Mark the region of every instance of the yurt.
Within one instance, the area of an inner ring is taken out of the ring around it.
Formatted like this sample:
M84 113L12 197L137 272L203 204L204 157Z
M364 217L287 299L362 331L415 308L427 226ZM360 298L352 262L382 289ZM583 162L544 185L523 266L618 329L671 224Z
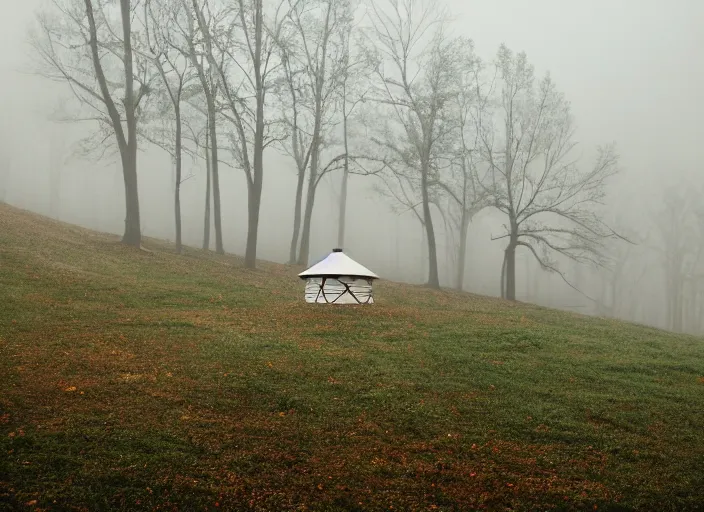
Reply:
M299 274L299 278L306 280L305 299L307 303L345 304L373 304L372 287L372 282L380 277L348 256L340 249L334 249L326 258Z

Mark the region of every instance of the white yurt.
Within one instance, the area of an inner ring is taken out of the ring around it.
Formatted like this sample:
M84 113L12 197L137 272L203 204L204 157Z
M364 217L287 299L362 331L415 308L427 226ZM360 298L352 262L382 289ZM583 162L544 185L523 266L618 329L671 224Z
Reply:
M305 300L309 303L348 304L373 304L372 287L373 280L380 279L377 275L345 254L341 249L333 249L332 253L322 260L305 271L298 276L306 281L305 294Z

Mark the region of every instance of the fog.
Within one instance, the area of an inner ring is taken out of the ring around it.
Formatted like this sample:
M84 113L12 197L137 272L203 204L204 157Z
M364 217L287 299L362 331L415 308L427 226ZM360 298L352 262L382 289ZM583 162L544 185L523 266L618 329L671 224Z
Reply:
M576 125L576 154L590 161L598 144L617 143L620 173L608 182L604 221L634 243L619 244L620 273L615 274L616 261L603 270L561 258L556 263L573 288L558 273L541 270L531 254L518 248L516 258L516 299L587 314L608 315L665 328L701 333L704 289L699 280L704 268L695 247L704 246L704 230L695 230L680 241L668 242L657 227L671 209L694 191L704 191L704 149L701 122L704 117L704 62L700 56L704 43L704 3L698 0L679 0L675 4L657 0L595 0L588 2L556 0L456 0L446 2L453 17L451 31L474 40L477 56L490 63L502 42L516 52L525 51L539 78L547 71L571 105ZM95 128L94 122L56 122L73 97L68 86L37 76L34 51L27 41L37 11L49 1L28 0L13 5L13 15L0 18L0 62L4 80L0 104L0 200L71 223L120 235L124 229L125 205L121 163L114 151L103 158L82 155L78 142ZM425 283L428 270L427 249L422 227L411 212L399 213L377 192L378 177L351 175L349 184L345 251L384 278L412 283ZM287 263L293 220L296 167L292 158L272 146L266 150L257 258ZM140 142L138 169L142 235L174 240L173 192L174 166L169 155L157 147ZM488 207L475 216L469 227L464 290L499 297L505 240L496 240L506 219ZM224 166L220 167L224 247L227 252L244 255L247 235L247 187L243 171ZM325 175L316 196L311 233L310 264L321 259L336 245L341 172ZM183 243L199 248L202 243L205 163L185 156L183 173L193 176L182 183ZM684 320L673 322L668 315L668 290L674 279L664 263L669 244L689 246L698 257L679 270ZM439 217L435 220L441 285L454 287L454 250ZM226 151L227 140L219 142Z

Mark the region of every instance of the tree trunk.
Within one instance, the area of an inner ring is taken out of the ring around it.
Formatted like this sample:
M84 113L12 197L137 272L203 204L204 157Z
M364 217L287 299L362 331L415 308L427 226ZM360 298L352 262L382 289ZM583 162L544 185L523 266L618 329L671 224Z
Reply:
M323 109L323 93L326 75L328 38L330 34L329 27L333 4L329 2L327 9L323 41L321 45L319 67L315 74L315 98L314 121L310 152L310 170L301 242L301 246L298 261L298 265L307 265L309 257L310 245L310 232L312 220L312 215L318 179Z
M175 191L174 190L175 198L174 204L175 212L176 246L176 251L179 255L182 251L182 234L181 213L180 190L182 178L182 135L181 116L180 107L177 102L175 106L175 119L176 123L175 146L176 172Z
M306 202L303 221L303 226L301 238L301 244L299 256L297 261L299 265L308 265L310 242L310 233L315 195L317 172L317 160L318 158L317 149L311 154L311 171L309 177Z
M216 241L216 252L219 254L225 254L222 234L221 211L220 190L218 164L218 149L215 116L215 106L212 97L208 100L208 108L210 121L211 157L211 163L214 215L214 222Z
M211 172L209 138L209 123L206 129L205 151L206 173L206 190L205 199L204 222L204 231L203 244L202 248L206 251L210 249L210 230L211 218L210 220L211 206L210 200L211 194Z
M395 267L396 275L400 275L401 270L400 251L400 240L399 233L400 235L399 221L399 217L397 214L395 217Z
M500 279L500 295L502 299L506 299L506 273L507 257L507 253L505 249L502 263Z
M673 317L674 317L673 312L674 308L673 293L674 283L671 275L671 271L668 267L666 277L666 288L667 292L666 299L666 316L665 329L669 330L673 330L674 326Z
M94 16L92 0L84 0L88 25L89 44L95 73L95 77L101 92L101 100L105 104L120 152L125 190L125 198L126 210L123 243L137 247L141 246L140 218L138 192L137 169L137 138L136 134L137 122L136 112L137 102L134 89L133 58L131 39L131 0L120 0L120 5L123 34L123 54L122 59L124 72L125 86L124 104L125 108L125 123L129 134L126 138L121 117L111 95L100 58L100 52L97 33L97 27Z
M676 332L682 332L682 317L683 303L681 278L678 275L676 286L674 300L674 307L673 330Z
M203 41L206 47L206 57L210 64L207 74L199 60L192 39L189 44L190 58L194 67L197 69L200 83L206 100L208 120L208 126L211 145L211 163L214 223L216 242L216 252L224 255L221 218L221 205L219 175L219 169L215 102L216 88L213 83L211 71L214 66L211 45L210 35L197 0L192 1L193 10L203 37ZM189 16L188 20L191 36L194 36L193 19Z
M248 190L248 230L245 254L245 268L256 268L258 233L261 199L263 184L263 162L264 140L264 113L265 91L261 70L262 66L262 61L261 57L262 49L263 21L263 0L255 0L255 27L254 69L256 84L256 121L254 143L253 168L253 178Z
M248 186L248 227L247 242L245 254L245 268L256 268L257 241L260 209L262 186L262 180L260 175L257 179L255 170L255 182Z
M140 217L137 171L137 121L135 109L137 103L134 88L133 65L132 61L133 55L131 41L131 17L130 0L121 0L121 12L123 32L123 41L124 55L123 60L125 72L125 113L128 135L126 147L123 153L123 166L125 186L126 211L125 230L123 238L123 243L139 248L141 244Z
M301 224L302 197L305 178L305 168L299 168L297 182L294 212L294 221L292 237L290 246L289 261L290 265L296 263L298 258L298 246Z
M428 251L429 257L428 280L427 285L432 288L436 289L440 288L438 268L436 243L434 229L431 221L425 223L428 234Z
M692 334L698 334L698 320L697 316L698 304L698 296L696 288L696 282L692 280L690 290L690 304L688 316L689 316L688 327L688 331Z
M516 301L516 296L515 292L516 286L515 257L516 244L513 241L506 247L505 259L506 269L505 278L506 288L505 297L507 300Z
M693 333L692 327L693 321L692 323L693 301L691 281L685 281L685 288L683 300L683 319L682 324L684 332L691 334Z
M122 240L125 244L136 247L140 247L141 241L140 215L138 193L136 161L136 145L126 148L122 160L125 191L125 203L126 207L125 228Z
M344 247L346 220L346 212L347 196L349 173L347 154L345 158L341 189L341 193L338 223L338 247Z
M317 186L320 149L320 141L322 106L320 96L320 92L318 92L318 98L316 101L316 117L311 144L310 161L310 169L304 217L303 222L303 229L301 239L301 246L298 261L298 265L307 265L309 257L310 243L310 233L315 196ZM316 88L320 91L321 85Z
M340 198L340 204L338 222L338 247L343 249L345 236L346 214L347 194L349 174L348 141L348 122L344 104L343 105L343 112L344 116L343 123L343 135L345 156Z
M428 280L427 285L432 288L440 289L437 256L435 233L431 215L430 206L428 184L428 162L424 162L421 180L423 215L427 238L428 260Z
M299 256L297 261L299 265L308 265L310 245L310 232L312 220L312 215L317 184L320 147L320 139L321 121L318 115L314 129L310 157L310 168L305 209L303 221L303 227L301 239L301 246ZM320 112L321 108L319 103L315 110Z
M462 216L460 230L460 238L458 252L457 273L456 290L463 291L466 264L467 234L468 234L469 220L466 211L463 211Z
M530 260L528 256L524 259L525 265L524 264L525 293L526 301L531 303L531 289L530 280Z
M126 215L125 220L125 229L122 241L128 245L139 248L141 245L141 226L138 188L137 165L137 150L136 129L133 109L127 109L132 110L132 114L127 114L129 135L128 133L128 143L123 153L122 161L125 190Z
M418 280L422 283L427 281L427 271L428 267L427 260L428 256L427 247L427 233L424 225L421 221L420 225L421 229L421 242L419 254L420 254L420 264L419 273L420 279Z

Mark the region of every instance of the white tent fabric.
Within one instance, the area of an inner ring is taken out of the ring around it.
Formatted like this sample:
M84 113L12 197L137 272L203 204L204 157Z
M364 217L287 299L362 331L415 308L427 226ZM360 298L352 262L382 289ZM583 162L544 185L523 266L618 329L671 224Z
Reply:
M373 304L372 289L372 281L379 278L376 274L347 256L339 249L335 249L329 256L300 274L299 277L306 280L305 299L308 303L346 304Z
M307 279L305 291L305 299L307 303L348 304L373 304L372 287L370 279L345 276L335 278L331 277L315 277Z
M380 278L373 272L349 257L340 250L336 249L324 259L298 275L302 278L330 276L347 276L362 277L374 279Z

